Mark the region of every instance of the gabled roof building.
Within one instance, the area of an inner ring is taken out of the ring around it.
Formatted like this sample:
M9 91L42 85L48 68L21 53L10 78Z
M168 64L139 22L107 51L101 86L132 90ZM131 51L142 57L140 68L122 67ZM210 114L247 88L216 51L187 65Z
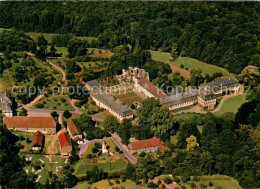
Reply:
M155 138L151 139L137 141L130 143L128 147L131 153L135 153L135 152L139 153L144 152L148 153L149 152L154 152L159 149L161 151L163 151L168 150L168 149L164 142L160 142L159 139Z
M239 92L240 91L240 87L238 81L230 77L227 78L217 79L207 83L206 84L205 88L208 90L209 90L215 94L216 94L229 91Z
M44 137L43 133L42 133L39 131L38 131L33 134L32 145L32 150L38 151L41 150L42 146L43 148L43 143Z
M69 119L67 123L67 129L72 140L76 141L79 144L83 143L83 134L80 128L76 125L75 124L73 120L71 119Z
M160 98L167 97L167 95L161 90L148 80L146 78L142 78L139 80L135 79L135 84L134 88L139 92L143 93L146 97L153 97L158 99Z
M3 122L7 127L10 130L22 131L29 132L35 132L39 131L43 133L54 134L56 133L56 124L55 120L51 117L30 117L20 116L16 116L14 117L4 117Z
M90 95L92 99L96 104L98 106L107 110L112 114L120 121L121 121L124 119L129 119L133 117L133 113L131 109L126 105L118 99L117 99L111 95L103 91L99 82L95 80L91 80L93 81L86 82L86 85L89 91L90 91Z
M72 143L70 138L68 134L64 133L61 133L58 137L60 147L60 151L62 156L70 156L72 149Z

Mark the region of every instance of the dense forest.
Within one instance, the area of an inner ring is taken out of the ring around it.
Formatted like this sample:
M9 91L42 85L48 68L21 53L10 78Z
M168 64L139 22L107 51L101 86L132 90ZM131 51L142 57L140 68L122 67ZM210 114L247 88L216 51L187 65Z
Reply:
M260 9L258 2L245 2L241 3L227 2L129 2L116 2L112 3L106 2L53 2L43 3L26 2L14 4L10 2L2 2L0 8L0 26L6 28L14 27L26 31L33 31L37 32L73 34L79 36L89 36L98 37L100 46L112 49L119 45L129 44L133 47L140 48L144 50L148 49L165 51L170 52L175 56L187 56L195 58L205 62L223 67L236 74L241 72L243 68L250 64L259 66L259 17L257 13Z

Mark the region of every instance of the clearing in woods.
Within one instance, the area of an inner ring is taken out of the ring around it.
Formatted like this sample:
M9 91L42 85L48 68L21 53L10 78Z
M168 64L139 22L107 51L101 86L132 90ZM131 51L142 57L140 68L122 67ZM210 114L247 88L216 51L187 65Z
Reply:
M213 73L217 72L221 72L223 75L224 76L233 76L233 74L229 73L226 69L213 65L205 63L202 62L193 58L187 57L178 57L176 60L172 61L168 60L171 59L171 53L155 51L151 51L151 56L153 60L166 63L175 65L179 67L183 64L184 68L188 68L190 70L194 68L201 68L203 74L209 74L211 77ZM187 70L183 69L181 70L185 70L185 71Z

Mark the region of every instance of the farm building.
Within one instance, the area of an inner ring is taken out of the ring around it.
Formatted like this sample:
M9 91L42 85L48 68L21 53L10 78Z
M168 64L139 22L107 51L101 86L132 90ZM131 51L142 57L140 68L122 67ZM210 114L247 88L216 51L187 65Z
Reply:
M148 153L149 152L154 152L159 149L160 151L164 151L168 149L165 144L164 142L160 142L159 139L155 138L151 139L143 140L133 142L128 145L128 147L130 151L130 153L135 153L135 152L139 153L144 152Z
M99 82L95 80L93 80L86 83L87 88L91 91L90 94L90 95L92 99L96 104L98 106L107 110L113 115L120 121L121 121L124 119L131 119L133 116L132 110L126 105L118 99L117 99L111 95L106 93L104 94L101 90L101 86Z
M32 145L32 150L37 151L41 150L41 149L43 146L44 137L43 133L42 133L39 131L38 131L33 134Z
M71 138L79 144L83 143L83 133L82 133L80 128L76 125L74 123L72 119L69 119L67 123L67 129Z
M205 89L212 91L214 94L218 94L223 92L232 91L236 92L236 93L240 91L240 87L238 81L235 80L235 79L228 77L230 78L225 78L214 80L208 83L206 83Z
M70 156L72 149L72 143L70 138L69 135L68 135L65 133L61 133L58 137L60 147L60 151L62 156Z
M139 80L137 80L136 78L135 83L134 89L143 94L147 97L153 97L158 99L160 98L167 97L167 96L163 91L158 88L152 83L148 80L144 78L143 78Z
M51 134L55 134L56 132L56 124L55 120L51 117L30 117L16 116L14 117L4 117L3 122L7 127L10 130L22 131L29 132L35 132L39 131L43 133Z

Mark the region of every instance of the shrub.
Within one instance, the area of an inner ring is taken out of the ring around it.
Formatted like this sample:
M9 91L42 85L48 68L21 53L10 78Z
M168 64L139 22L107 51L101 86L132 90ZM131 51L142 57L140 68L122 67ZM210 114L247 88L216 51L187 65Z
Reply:
M182 65L181 63L180 68L182 68L183 70L184 66L183 63Z
M167 177L167 179L166 177L164 181L167 185L173 182L172 181L171 179Z
M141 152L139 155L139 157L143 157L147 154L145 152Z
M186 182L190 180L190 176L186 174L184 174L181 178L184 183L188 183Z
M65 110L63 114L63 116L67 119L71 117L73 115L67 110Z
M193 182L191 182L190 187L192 188L196 188L197 187L195 183Z
M209 182L209 185L210 187L214 185L212 182Z
M196 176L194 176L193 179L193 181L197 182L201 180Z
M115 182L117 183L115 184L120 184L120 182L117 178Z
M66 101L66 99L64 98L59 99L61 100L61 102L65 103Z
M207 188L207 185L206 185L202 183L198 186L200 186L200 188Z
M120 150L118 146L116 146L115 149L116 152L119 152Z

